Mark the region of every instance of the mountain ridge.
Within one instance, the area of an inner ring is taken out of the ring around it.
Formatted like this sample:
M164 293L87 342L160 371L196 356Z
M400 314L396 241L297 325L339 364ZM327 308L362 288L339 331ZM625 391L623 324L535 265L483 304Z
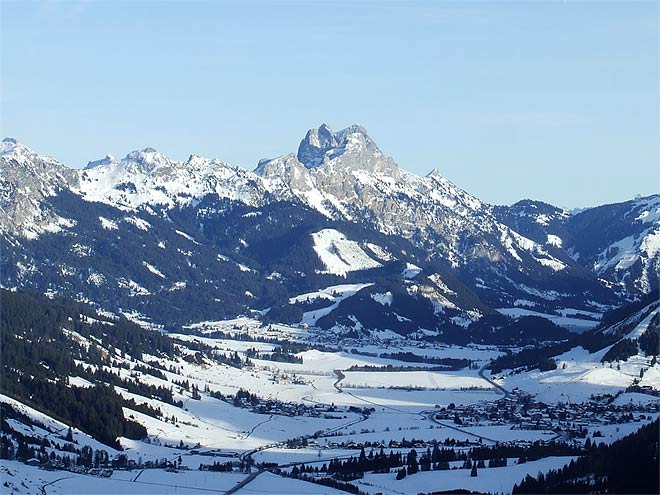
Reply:
M36 284L36 275L50 257L32 245L41 236L81 237L88 240L78 243L103 265L106 248L94 245L94 228L104 232L104 242L120 244L136 234L137 255L148 257L148 245L167 246L166 238L179 238L201 256L192 266L202 262L208 278L217 287L224 269L215 268L208 257L212 253L253 269L255 280L231 293L244 309L253 307L242 293L264 292L254 284L277 285L269 272L277 269L278 261L253 247L284 241L282 256L288 251L299 253L301 273L313 280L322 270L313 234L324 229L338 229L336 239L347 239L327 249L355 241L367 260L383 250L383 240L405 253L391 258L420 267L422 284L393 273L378 256L357 271L343 274L347 280L366 280L383 270L393 290L402 284L406 292L416 298L429 298L436 319L448 322L462 311L473 319L484 313L457 301L471 300L465 291L429 282L439 270L445 280L450 272L488 308L502 309L506 315L521 315L528 311L551 316L568 308L594 313L658 286L651 273L659 259L653 246L645 247L644 239L657 233L660 212L660 196L637 200L635 214L619 225L621 233L638 232L641 224L644 238L635 240L626 255L607 247L618 234L596 223L589 209L573 215L554 205L526 199L509 206L488 205L455 185L435 168L423 178L404 170L382 152L359 124L334 133L326 124L308 131L296 152L260 161L254 171L192 154L186 161L172 160L151 147L134 151L119 160L110 155L90 163L83 169L70 169L56 160L39 155L11 138L3 141L0 163L2 186L0 228L11 253L3 256L5 265L11 260L10 279L15 284ZM143 261L157 281L171 271L161 263L174 263L176 273L192 262L183 246L170 261ZM130 286L127 275L97 274L90 266L83 275L80 268L70 268L82 278ZM575 241L583 224L589 224L594 246ZM144 301L159 286L136 291ZM303 281L295 278L283 283L292 291ZM78 209L89 209L98 219L81 217ZM62 263L72 258L62 252ZM637 256L640 261L620 264ZM282 232L270 232L276 223ZM124 232L131 224L136 233ZM448 305L445 298L459 297ZM41 186L43 193L30 195ZM163 231L170 228L174 237Z

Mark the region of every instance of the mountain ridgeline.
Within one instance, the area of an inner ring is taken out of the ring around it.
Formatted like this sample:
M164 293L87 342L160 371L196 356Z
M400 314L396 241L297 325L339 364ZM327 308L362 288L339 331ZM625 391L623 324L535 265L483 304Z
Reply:
M82 170L70 168L7 137L0 146L0 257L3 286L72 297L102 309L141 318L167 329L198 321L229 318L255 311L268 321L303 324L356 338L383 330L436 341L517 344L546 340L566 340L569 330L583 332L598 325L602 312L658 290L660 231L660 195L572 213L544 203L527 200L508 206L489 206L445 179L437 170L422 178L406 171L382 152L363 127L355 125L334 133L326 124L307 132L296 153L261 161L253 172L220 161L192 155L184 162L173 160L151 148L132 152L120 160L109 155Z

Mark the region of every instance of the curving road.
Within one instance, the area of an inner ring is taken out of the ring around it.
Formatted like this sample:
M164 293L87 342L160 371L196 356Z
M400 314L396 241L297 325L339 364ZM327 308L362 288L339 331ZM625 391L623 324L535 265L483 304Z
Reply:
M507 398L511 395L509 391L502 386L496 383L496 382L489 378L484 375L484 371L488 368L488 364L485 365L479 369L478 373L481 378L489 383L495 388L502 393L503 393L505 398Z

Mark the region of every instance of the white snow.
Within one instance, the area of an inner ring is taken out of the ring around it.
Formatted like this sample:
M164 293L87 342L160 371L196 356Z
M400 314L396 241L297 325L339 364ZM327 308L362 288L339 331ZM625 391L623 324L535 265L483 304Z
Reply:
M255 206L263 201L264 188L259 177L250 172L217 160L210 160L192 154L186 162L172 160L152 148L132 152L120 161L110 158L95 162L92 166L78 172L79 184L79 192L89 201L97 201L113 205L124 210L134 210L143 205L162 205L166 207L192 204L204 195L210 194Z
M105 276L97 272L92 272L87 278L87 283L88 283L97 287L99 287L105 284L106 280Z
M367 248L381 261L388 262L386 261L391 261L397 259L393 255L386 250L380 246L372 243L366 243Z
M314 244L313 248L326 268L324 272L337 275L344 276L349 272L376 268L382 266L379 262L372 259L361 249L357 242L347 239L345 235L334 229L325 229L312 234Z
M117 282L118 287L128 289L131 296L147 296L151 294L149 290L140 285L136 282L132 280L128 280L124 278L119 278Z
M25 465L17 461L3 461L0 470L1 478L14 488L11 493L25 493L31 495L40 495L44 493L59 495L81 494L88 495L126 494L137 495L192 495L211 492L223 493L242 481L248 475L241 473L231 473L200 471L191 466L189 471L168 472L163 469L148 469L141 472L137 470L131 471L115 470L110 478L63 471L49 471Z
M648 377L648 385L660 390L660 365L649 368L650 357L634 356L624 362L616 363L601 363L602 358L611 346L594 353L590 353L581 347L574 348L561 355L554 358L557 364L557 369L545 372L537 370L505 376L505 386L510 389L518 387L535 395L538 400L549 403L564 402L581 402L589 398L593 394L613 394L624 389L632 384L635 379L639 377L641 368L646 370L644 378Z
M542 265L550 268L555 271L560 271L566 269L566 264L554 258L537 258L537 261Z
M371 283L363 283L359 284L345 284L332 286L310 293L300 295L290 299L290 304L318 299L327 299L333 303L326 307L305 312L303 316L302 323L309 325L315 325L318 319L328 314L338 306L340 302L347 298L352 296L361 290L372 285Z
M144 231L148 231L151 227L151 225L146 221L137 217L131 216L124 218L124 221L133 225L139 229Z
M160 270L143 260L142 264L146 267L148 271L162 278L166 278L165 277Z
M99 215L99 220L103 229L110 230L116 230L119 228L118 227L117 223L113 221L100 216Z
M567 265L563 262L552 256L539 244L527 238L508 228L503 228L501 232L500 239L501 243L505 246L510 255L519 262L523 262L516 247L522 250L528 252L538 263L555 271L560 271L566 269ZM552 239L548 237L549 242L553 241L556 242L556 239Z
M239 490L239 495L244 494L257 494L261 495L276 494L324 495L345 495L346 492L316 484L311 483L295 479L280 477L269 472L265 472L257 477L257 478L243 489Z
M374 388L416 388L434 390L458 390L471 387L488 390L492 390L492 386L478 376L469 376L464 373L416 371L398 372L380 371L376 372L366 371L345 371L345 378L342 382L342 387L363 389Z
M181 236L194 243L198 243L194 240L194 238L184 232L183 232L179 230L175 230L176 233Z
M402 272L402 274L403 278L408 279L412 279L416 277L422 270L421 268L411 263L406 263L406 266Z
M76 377L69 377L69 385L77 387L85 388L93 386L93 384L87 380L83 378L75 376Z
M560 316L517 307L512 308L497 308L497 311L505 315L515 318L526 316L536 316L548 319L557 325L570 329L577 329L584 330L593 328L599 324L599 321L594 319L585 319L566 316ZM576 315L580 313L572 313Z
M363 490L371 494L395 495L426 493L431 491L463 489L480 492L497 493L510 493L514 484L518 483L528 474L536 476L539 471L544 472L553 469L557 469L570 462L574 457L551 457L518 465L515 459L509 459L507 467L479 469L477 477L471 477L469 469L460 469L441 471L420 472L397 481L395 472L387 474L365 474L364 478L355 483Z
M389 291L385 293L379 293L371 294L371 298L375 301L384 306L391 306L391 305L393 301L393 294Z
M563 242L561 238L557 236L552 234L548 234L547 236L547 240L546 244L557 247L562 247L563 243Z

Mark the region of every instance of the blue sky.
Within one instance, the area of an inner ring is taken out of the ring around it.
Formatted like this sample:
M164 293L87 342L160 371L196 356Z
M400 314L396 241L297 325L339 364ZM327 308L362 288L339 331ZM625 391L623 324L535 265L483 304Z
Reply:
M1 59L0 132L77 168L109 152L121 157L133 149L152 146L175 158L184 159L192 152L254 169L258 160L294 151L307 129L326 121L335 131L356 122L364 125L382 150L406 169L422 175L436 167L459 186L486 201L501 204L529 197L572 208L617 201L659 192L659 19L657 2L538 1L498 2L142 2L1 2Z

